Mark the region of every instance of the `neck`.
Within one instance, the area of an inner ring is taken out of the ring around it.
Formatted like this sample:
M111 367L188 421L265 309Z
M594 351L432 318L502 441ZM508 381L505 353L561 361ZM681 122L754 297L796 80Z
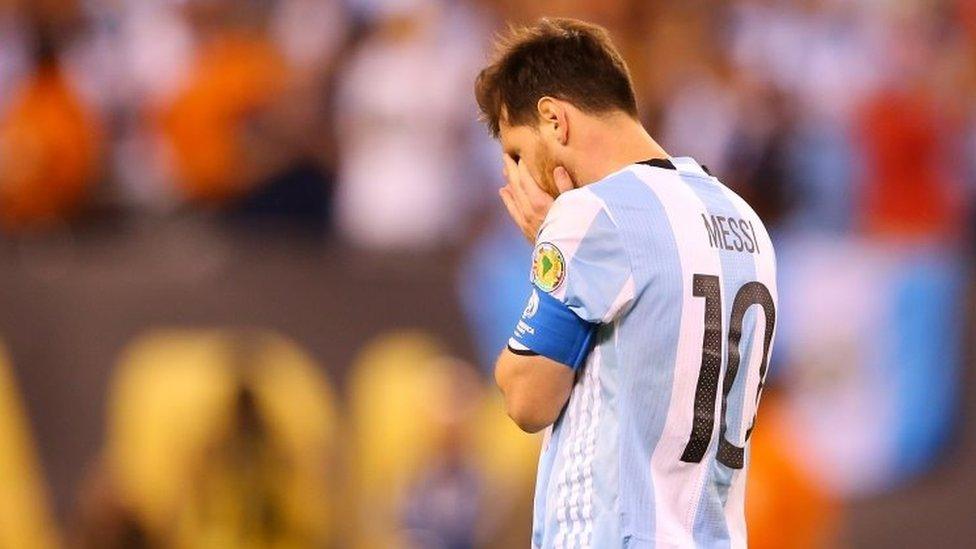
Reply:
M578 166L574 173L580 186L596 182L634 163L657 158L668 158L667 152L653 139L639 122L628 115L615 115L609 120L594 121L591 131L586 132L587 138L583 146L587 152L585 166Z

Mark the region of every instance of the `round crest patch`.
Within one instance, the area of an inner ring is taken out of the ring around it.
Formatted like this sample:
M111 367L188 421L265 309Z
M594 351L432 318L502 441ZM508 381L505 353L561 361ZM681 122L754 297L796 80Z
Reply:
M553 244L546 242L539 244L534 251L532 265L532 282L539 288L548 293L555 291L563 283L565 276L565 262L561 251Z

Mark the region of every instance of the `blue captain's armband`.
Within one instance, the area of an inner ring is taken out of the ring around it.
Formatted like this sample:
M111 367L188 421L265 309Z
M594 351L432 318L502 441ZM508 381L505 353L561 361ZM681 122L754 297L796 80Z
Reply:
M529 301L516 327L508 348L517 354L539 354L576 370L584 363L591 349L594 335L598 325L584 321L564 304L550 295L533 288Z

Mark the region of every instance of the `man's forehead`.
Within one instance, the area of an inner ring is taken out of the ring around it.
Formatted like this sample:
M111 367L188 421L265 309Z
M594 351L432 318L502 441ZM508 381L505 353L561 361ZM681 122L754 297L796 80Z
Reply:
M507 116L505 116L503 112L499 119L499 140L504 149L510 148L512 145L512 140L516 137L513 133L514 128L508 123Z
M499 137L503 144L512 140L517 140L526 130L531 131L530 127L522 125L511 125L504 111L499 118Z
M510 128L509 121L508 110L506 106L502 105L499 112L498 120L500 128Z
M503 136L511 133L512 127L509 122L507 110L503 107L499 115L498 124L499 130L501 135Z

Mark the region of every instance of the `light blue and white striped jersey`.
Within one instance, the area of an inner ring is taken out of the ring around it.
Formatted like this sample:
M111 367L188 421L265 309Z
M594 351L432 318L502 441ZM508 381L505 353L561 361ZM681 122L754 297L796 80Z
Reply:
M745 547L747 542L744 512L744 485L749 458L748 443L772 346L777 298L774 249L761 220L744 201L688 157L628 166L600 181L560 195L540 229L536 250L558 248L566 268L555 289L550 281L540 285L585 320L599 324L595 347L580 371L567 406L546 436L537 479L532 546L537 547Z

